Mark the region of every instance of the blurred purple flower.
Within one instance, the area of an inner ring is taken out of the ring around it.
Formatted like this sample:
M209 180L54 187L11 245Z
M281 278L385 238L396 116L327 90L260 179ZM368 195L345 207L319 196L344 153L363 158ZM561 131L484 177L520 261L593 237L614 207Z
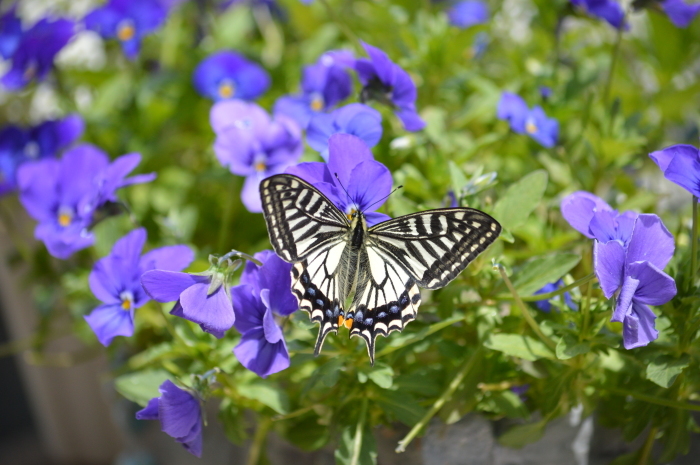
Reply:
M258 187L261 180L272 175L281 173L300 158L303 148L300 128L293 120L283 115L278 115L273 119L258 105L237 100L217 102L211 109L210 122L217 137L213 148L219 161L233 173L247 178L241 193L242 202L250 212L262 212L262 207Z
M417 113L415 103L417 96L416 86L408 73L389 58L387 54L378 48L362 42L364 47L370 59L362 58L356 59L355 66L360 81L364 87L361 93L361 99L363 103L370 100L374 100L392 107L403 123L405 129L412 132L422 130L426 124Z
M150 181L154 178L154 174L126 178L127 173L140 162L140 155L135 153L122 156L110 163L106 154L94 146L84 144L67 151L61 159L49 159L27 162L20 166L17 172L17 181L20 191L20 200L30 216L39 222L35 230L35 237L43 241L51 255L64 260L77 251L90 246L94 241L94 236L88 229L92 224L94 214L105 202L116 198L116 190L130 184Z
M68 42L73 37L75 30L75 24L71 21L64 19L58 19L53 22L43 18L23 34L11 57L12 64L10 69L0 80L8 90L13 91L21 89L34 79L43 80L52 68L55 56Z
M302 163L288 168L286 172L297 176L312 184L318 189L350 218L355 211L363 212L368 225L371 226L391 218L386 215L369 209L377 210L382 204L391 191L392 179L390 171L382 164L374 160L372 153L364 142L356 136L345 134L335 134L329 138L329 163L315 162Z
M120 41L125 55L131 60L135 59L139 52L143 38L157 30L165 21L168 11L162 3L157 0L109 0L107 4L94 10L87 15L84 20L86 28L95 31L108 40L115 38Z
M661 7L674 25L680 28L687 28L700 11L700 3L692 4L687 4L682 0L666 0L661 3Z
M557 143L559 128L557 120L553 118L548 118L541 107L537 106L530 109L522 98L515 94L508 92L503 92L497 108L497 117L510 123L511 129L518 134L527 134L543 146L549 148L553 147Z
M258 64L250 61L238 53L231 51L221 51L211 55L198 64L193 74L193 82L195 87L200 94L215 101L227 100L229 99L254 100L263 94L270 87L270 78L267 72Z
M160 420L162 431L174 438L177 442L181 443L186 450L197 457L201 457L202 451L202 434L203 426L200 400L187 390L178 387L171 380L167 380L161 384L159 389L161 396L150 400L146 407L136 413L136 419L141 420Z
M619 29L624 26L624 29L628 29L628 25L624 21L625 14L620 4L614 0L571 0L572 4L586 13L590 15L606 21L615 28Z
M131 232L116 242L109 255L97 261L89 277L90 287L93 293L103 304L94 309L85 319L103 345L108 346L115 336L132 336L134 331L134 310L144 305L150 299L141 285L140 279L142 274L155 268L176 271L186 268L194 258L193 253L190 248L184 245L167 246L155 249L141 256L141 252L146 240L146 231L142 227Z
M609 299L620 290L611 321L622 322L624 345L626 349L644 346L658 337L658 332L655 328L655 315L647 305L661 305L671 300L676 293L676 286L673 279L662 271L673 255L675 247L673 237L665 227L658 216L649 214L641 214L636 219L628 246L626 247L618 240L612 240L604 243L596 241L594 245L594 268L605 297Z
M71 115L62 120L46 121L35 127L26 129L15 126L7 126L0 131L0 195L16 189L16 170L24 162L37 159L54 157L81 135L84 129L84 123L80 115Z
M370 148L375 146L380 140L383 132L381 114L371 107L358 103L353 103L339 108L328 114L317 114L312 118L307 131L307 142L313 149L317 150L326 161L329 157L328 148L329 139L334 134L351 134L363 140Z
M295 120L302 128L306 129L312 117L331 108L352 94L352 78L346 69L354 67L355 60L351 52L340 50L327 52L321 56L316 64L304 67L301 86L303 94L283 96L275 102L274 114L283 114Z
M601 242L607 242L611 240L618 240L625 248L630 239L636 218L638 214L631 211L627 211L621 214L617 210L613 210L605 201L590 193L583 191L577 191L564 198L561 203L562 214L572 227L591 239L595 239Z
M267 250L254 255L263 265L259 266L249 261L241 277L241 284L231 289L234 310L236 315L235 327L242 335L240 343L233 349L234 353L243 366L264 378L287 368L290 364L288 352L282 330L275 320L275 315L288 316L299 308L297 299L291 292L291 265L280 258L272 251Z
M657 164L664 174L666 178L684 188L694 196L700 198L700 151L695 147L690 145L678 144L649 154L650 158Z
M177 301L170 313L171 314L199 324L202 330L220 339L233 325L235 321L235 316L232 306L229 283L231 262L227 260L215 261L213 255L210 259L211 266L208 270L200 274L193 274L170 271L166 269L156 269L144 273L141 279L141 283L146 293L154 300L163 303Z
M465 1L460 1L451 6L447 11L447 13L450 24L460 28L466 29L475 25L486 23L489 18L489 12L487 4L485 2L477 0L467 0Z
M547 100L551 97L553 92L551 88L547 86L541 85L538 89L541 96L543 100Z
M540 294L544 294L556 291L564 286L564 283L561 279L556 282L547 284L539 290L534 293L535 295ZM561 299L560 295L559 297L554 297L548 300L544 300L536 301L535 304L540 310L547 313L551 312L552 306L551 301L555 299ZM573 301L570 293L568 292L563 293L564 299L564 303L572 310L577 310L578 306Z
M17 48L21 40L22 34L22 27L20 18L16 15L16 4L14 4L4 15L0 16L0 56L5 59L9 59L13 54Z

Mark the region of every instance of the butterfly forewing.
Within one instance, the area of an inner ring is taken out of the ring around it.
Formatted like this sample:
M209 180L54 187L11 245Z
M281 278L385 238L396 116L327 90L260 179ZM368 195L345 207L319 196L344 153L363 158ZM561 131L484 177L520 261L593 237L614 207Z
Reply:
M348 232L349 226L345 215L314 187L299 178L289 175L276 175L262 181L260 187L263 209L267 223L271 242L277 254L282 258L290 262L301 261L319 248L324 248Z
M369 229L368 240L368 248L373 247L392 258L409 272L419 286L431 289L441 288L454 279L459 273L497 238L501 230L500 224L490 216L478 210L466 208L449 208L432 210L399 217L379 224Z

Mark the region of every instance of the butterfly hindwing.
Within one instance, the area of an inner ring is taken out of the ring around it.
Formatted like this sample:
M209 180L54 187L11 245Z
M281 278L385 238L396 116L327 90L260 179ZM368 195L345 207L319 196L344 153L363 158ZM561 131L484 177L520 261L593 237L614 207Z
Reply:
M500 224L490 216L478 210L467 208L446 208L406 215L379 224L369 229L369 247L375 247L383 251L406 269L421 287L432 289L442 288L456 277L472 261L492 243L496 240L501 230Z

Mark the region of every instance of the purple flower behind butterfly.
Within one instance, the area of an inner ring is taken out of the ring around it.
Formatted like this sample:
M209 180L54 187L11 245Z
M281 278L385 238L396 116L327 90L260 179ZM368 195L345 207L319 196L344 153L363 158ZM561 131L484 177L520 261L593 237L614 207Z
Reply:
M383 131L381 114L376 110L366 105L358 103L353 103L337 109L329 114L321 113L312 117L307 132L307 144L319 152L322 158L327 161L329 157L329 139L334 134L348 134L356 136L363 140L370 148L375 146L380 141Z
M89 277L90 287L93 293L103 304L94 309L85 319L103 345L108 346L115 336L132 336L134 331L134 311L151 300L141 285L140 279L142 274L155 268L176 271L186 268L193 259L193 254L190 248L183 245L167 246L152 250L142 256L141 252L146 240L146 231L142 227L131 232L116 242L109 255L97 261Z
M368 227L391 218L387 215L374 211L382 205L391 191L392 183L391 173L386 166L374 160L372 153L364 142L356 136L345 134L333 134L329 140L329 156L328 163L316 162L301 163L287 169L286 173L295 175L310 183L320 191L344 213L350 218L355 211L364 212Z
M147 182L155 178L155 173L126 177L140 162L141 156L136 153L124 155L110 163L107 155L96 147L84 144L67 151L61 159L47 159L25 163L18 169L17 180L20 191L20 200L28 213L39 223L35 230L35 237L44 242L48 250L53 256L63 259L67 258L75 252L91 245L94 241L94 235L90 230L95 212L108 202L117 200L115 191L131 184Z
M363 46L370 58L358 58L354 64L360 81L364 87L361 94L361 102L373 100L389 105L402 122L406 130L413 132L422 130L426 124L417 113L415 104L417 97L416 86L409 74L402 68L391 60L386 53L378 48L362 42Z
M221 51L211 55L198 64L193 74L193 82L195 87L200 94L215 101L230 100L228 99L254 100L263 94L270 87L270 78L266 71L258 64L250 61L238 53L231 51Z
M55 55L68 43L75 33L75 23L65 19L57 19L53 21L42 19L22 34L19 43L15 46L11 58L12 63L9 71L4 75L0 81L9 91L16 91L22 89L34 79L41 81L46 77L53 67Z

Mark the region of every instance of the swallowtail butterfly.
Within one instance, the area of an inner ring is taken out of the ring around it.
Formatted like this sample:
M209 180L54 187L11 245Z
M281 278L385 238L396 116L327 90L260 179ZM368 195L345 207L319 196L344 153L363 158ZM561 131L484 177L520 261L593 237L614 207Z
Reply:
M378 335L386 336L393 331L401 331L408 322L415 319L421 299L419 288L437 289L445 286L496 239L502 230L500 224L487 214L471 208L444 208L406 215L368 227L362 211L347 216L317 189L299 177L281 173L265 179L260 183L260 193L271 244L282 260L292 263L292 291L299 301L300 308L310 314L311 320L320 324L314 354L319 354L326 336L344 326L350 330L350 336L361 336L366 343L371 363L374 363L375 340Z

